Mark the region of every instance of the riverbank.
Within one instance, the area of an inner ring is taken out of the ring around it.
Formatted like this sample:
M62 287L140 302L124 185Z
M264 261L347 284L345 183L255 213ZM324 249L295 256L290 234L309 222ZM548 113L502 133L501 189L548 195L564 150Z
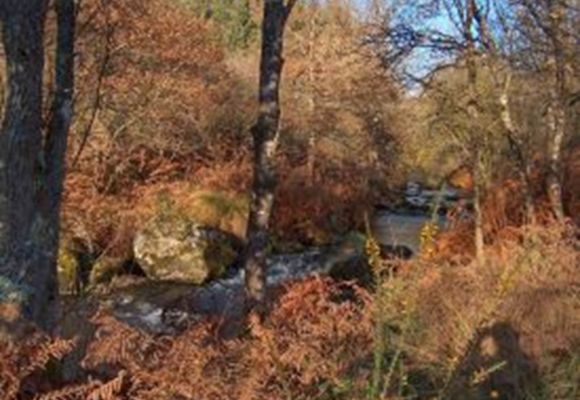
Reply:
M488 262L483 267L473 263L454 265L419 260L399 261L396 275L391 275L392 261L375 266L375 289L364 289L348 282L339 283L317 276L271 288L269 301L270 311L262 322L252 319L235 327L225 315L200 316L180 320L180 314L167 311L160 317L175 324L175 331L151 333L126 322L105 305L80 299L67 312L63 332L76 342L57 340L49 344L39 336L20 347L0 347L0 373L6 388L18 383L21 393L40 393L61 388L75 399L105 393L124 399L265 399L366 399L371 390L388 399L418 398L465 399L574 399L578 394L580 282L578 278L578 241L570 227L553 226L525 227L509 240L505 239L486 250ZM61 379L49 378L42 353L65 359ZM181 295L172 300L175 308L186 306ZM176 294L163 289L149 299ZM12 363L16 358L28 360L26 364ZM37 348L46 349L41 353L31 351Z

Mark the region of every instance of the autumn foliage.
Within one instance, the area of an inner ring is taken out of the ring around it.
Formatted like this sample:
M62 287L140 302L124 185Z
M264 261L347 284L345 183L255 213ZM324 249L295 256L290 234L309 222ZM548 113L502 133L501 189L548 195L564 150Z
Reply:
M87 315L90 320L76 322L81 336L74 341L47 338L36 334L17 346L11 345L1 347L0 374L4 398L83 399L325 399L364 399L369 392L377 353L384 358L380 398L401 399L407 394L416 392L419 396L440 393L447 399L486 399L491 391L503 393L506 398L525 399L527 395L543 393L550 398L573 398L577 376L574 352L579 324L573 310L579 305L572 295L577 282L575 274L577 240L570 228L553 225L522 232L523 242L518 239L505 240L488 249L489 264L483 271L474 263L457 266L446 263L417 261L400 268L398 276L380 279L372 292L349 283L340 284L327 279L315 278L291 284L272 293L271 313L261 322L251 316L245 325L213 317L203 318L171 335L152 336L121 321L103 307L91 313L86 307L79 315ZM74 382L67 382L63 374L73 360L80 360ZM385 329L386 335L378 336L378 329ZM506 362L514 368L498 367Z
M267 303L269 313L263 318L231 319L197 315L172 334L149 334L119 319L100 295L116 288L98 281L66 298L62 327L66 335L50 337L19 323L16 310L0 303L0 399L178 400L187 399L295 400L430 399L575 399L579 393L579 288L580 148L573 138L563 159L563 197L568 220L555 223L545 188L548 170L537 104L544 102L526 93L513 94L514 115L535 137L523 149L530 152L531 178L536 224L526 224L522 183L502 134L495 97L486 95L483 105L493 142L482 205L486 263L474 263L474 222L469 210L451 207L446 217L450 228L433 237L433 253L408 261L380 259L370 282L338 282L319 276L273 288ZM116 275L134 267L132 249L135 234L169 199L178 210L190 210L198 221L241 236L245 236L252 171L250 130L256 114L259 9L256 2L235 2L248 13L233 18L222 9L234 2L216 1L214 9L202 6L212 2L182 0L83 0L78 14L76 112L70 139L62 214L61 247L76 246L92 265L109 264ZM434 80L447 92L427 91L425 96L411 96L395 81L374 53L361 43L368 28L345 1L298 6L288 25L282 93L283 110L277 167L279 180L271 226L271 251L280 252L330 244L363 227L365 216L377 203L397 197L411 167L420 171L436 187L444 174L469 195L475 180L450 129L464 133L465 115L455 111L457 88L464 78L460 69L446 72ZM49 12L46 29L54 34L55 16ZM481 88L492 94L484 73ZM54 60L49 54L46 71L52 71ZM518 84L530 88L525 76Z

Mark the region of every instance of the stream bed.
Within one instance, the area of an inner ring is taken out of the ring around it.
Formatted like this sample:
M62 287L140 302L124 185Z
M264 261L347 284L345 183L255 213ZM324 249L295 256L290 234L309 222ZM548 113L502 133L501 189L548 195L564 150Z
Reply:
M148 282L123 289L108 302L114 313L118 318L132 325L153 333L163 333L172 332L180 326L205 314L229 319L243 314L244 283L245 275L244 270L234 270L222 278L210 282L202 286L196 286L166 282ZM269 288L315 275L327 275L336 265L359 261L363 256L361 247L346 242L311 249L297 253L273 255L268 258L266 280ZM378 209L371 221L371 229L382 248L403 248L415 255L419 250L419 239L421 228L431 218L427 215L418 213L398 213ZM438 222L443 226L445 222L444 217L438 217Z

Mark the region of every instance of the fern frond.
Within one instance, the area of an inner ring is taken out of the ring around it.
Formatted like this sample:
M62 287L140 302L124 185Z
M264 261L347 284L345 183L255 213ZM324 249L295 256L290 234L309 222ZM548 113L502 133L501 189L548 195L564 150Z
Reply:
M117 395L121 393L126 380L127 375L126 371L123 370L118 373L117 377L102 385L92 390L87 397L87 400L116 400L118 399Z

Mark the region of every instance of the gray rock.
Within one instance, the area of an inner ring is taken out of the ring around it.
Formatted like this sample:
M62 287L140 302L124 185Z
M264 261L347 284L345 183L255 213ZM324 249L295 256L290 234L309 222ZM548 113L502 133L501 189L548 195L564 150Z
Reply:
M135 259L150 280L185 282L199 285L210 279L221 276L238 256L239 241L232 235L215 228L200 225L183 216L177 215L160 215L148 223L136 236L133 247Z

